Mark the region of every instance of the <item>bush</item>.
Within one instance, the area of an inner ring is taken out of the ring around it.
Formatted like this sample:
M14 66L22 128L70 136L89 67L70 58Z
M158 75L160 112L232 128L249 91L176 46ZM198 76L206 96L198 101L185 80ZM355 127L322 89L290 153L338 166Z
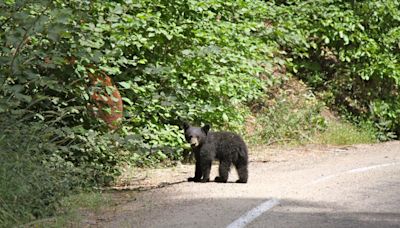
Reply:
M44 141L42 131L43 129L37 124L7 127L3 121L0 127L4 130L0 132L0 180L2 184L0 186L0 224L5 227L25 222L35 218L51 215L60 199L72 191L82 180L79 180L79 170L75 169L72 163L68 163L56 157L44 156L41 151L50 144Z
M399 117L400 109L399 102L400 98L399 91L400 79L399 50L400 2L391 0L355 1L332 0L302 1L286 1L286 5L275 6L269 18L274 26L269 36L280 43L281 47L285 49L293 60L290 65L293 72L319 92L329 105L337 110L344 110L362 118L374 121L379 129L389 137L395 133L399 134L400 130Z
M246 138L249 142L257 144L264 144L268 145L275 144L302 143L309 142L313 142L314 135L326 129L326 123L324 117L320 114L323 107L323 103L317 100L311 91L300 81L294 79L290 79L280 86L271 90L268 97L265 97L261 104L258 104L259 108L255 108L253 116L255 118L247 120L247 134Z
M94 131L88 131L79 135L64 129L54 128L42 122L25 123L6 115L0 115L4 121L0 122L0 168L0 202L0 223L6 226L13 224L22 224L30 220L53 215L61 199L70 194L79 191L110 184L119 173L119 166L126 158L124 154L131 144L128 140L109 133L101 133ZM125 145L122 149L121 145Z
M0 35L0 115L2 128L1 142L2 156L7 157L13 150L15 154L7 159L7 169L2 169L4 181L11 183L5 186L1 218L15 222L50 215L61 197L82 186L108 185L119 172L119 166L127 161L138 165L153 165L168 159L181 160L185 142L178 126L184 119L195 123L207 122L218 128L240 130L245 115L248 111L247 103L257 99L271 86L282 79L272 76L274 64L283 64L277 45L264 39L265 26L263 16L267 9L262 1L225 1L141 0L134 3L127 1L52 1L48 0L32 1L18 1L8 0L0 3L0 26L3 31ZM124 119L118 129L111 131L86 108L96 103L92 95L103 96L103 101L115 99L110 87L93 86L89 75L98 76L108 74L121 92L125 104ZM17 172L11 172L8 167L21 167ZM17 186L22 186L21 192L11 190ZM16 150L12 145L20 145Z
M88 129L103 129L85 109L91 102L92 92L88 75L103 72L111 76L123 95L125 120L119 132L123 136L133 137L136 144L133 159L150 157L157 161L168 159L179 159L182 155L183 140L173 141L172 138L182 138L177 127L184 120L196 123L205 122L213 124L215 129L222 128L239 131L249 110L246 103L259 98L268 88L282 79L271 76L275 65L284 63L275 43L264 40L265 27L264 20L267 7L262 1L186 1L180 0L168 1L162 0L154 1L142 0L132 4L128 2L90 1L73 1L4 2L1 8L5 16L0 18L5 33L0 36L4 51L0 60L2 64L1 71L6 77L1 82L4 93L0 102L0 112L19 111L25 120L35 120L54 121L56 127L61 129L60 134L73 134L73 141L86 140L90 143ZM74 147L70 158L78 162L82 158L82 150Z

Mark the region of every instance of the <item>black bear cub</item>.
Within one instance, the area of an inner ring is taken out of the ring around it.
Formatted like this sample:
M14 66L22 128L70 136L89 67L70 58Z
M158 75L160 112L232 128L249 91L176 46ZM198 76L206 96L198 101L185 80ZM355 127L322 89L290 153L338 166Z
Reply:
M232 163L236 167L239 178L236 182L239 183L247 183L248 177L248 152L246 144L240 136L234 133L228 132L210 132L210 126L206 125L203 127L193 127L186 123L183 126L186 141L190 143L193 153L194 151L196 161L195 170L195 176L187 179L188 181L201 182L208 182L210 178L210 172L213 159L219 159L219 176L215 177L215 182L220 182L227 183L229 173Z

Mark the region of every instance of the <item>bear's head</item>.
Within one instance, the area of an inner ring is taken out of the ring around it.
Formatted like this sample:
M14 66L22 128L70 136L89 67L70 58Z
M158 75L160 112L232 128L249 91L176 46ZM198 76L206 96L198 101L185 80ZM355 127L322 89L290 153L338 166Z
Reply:
M208 124L200 128L201 127L194 127L184 122L183 127L186 141L189 143L192 148L196 148L200 147L205 143L207 136L208 133L210 129L210 125L208 125Z

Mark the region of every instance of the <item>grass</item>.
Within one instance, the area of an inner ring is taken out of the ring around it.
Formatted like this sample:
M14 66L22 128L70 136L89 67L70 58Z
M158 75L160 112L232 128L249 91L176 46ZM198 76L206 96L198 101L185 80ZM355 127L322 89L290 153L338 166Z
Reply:
M356 126L346 122L329 121L326 130L319 134L314 137L315 143L321 144L338 145L362 144L377 143L376 134L372 127L366 124L360 126Z
M74 195L64 198L61 202L61 206L70 210L68 211L76 211L80 209L86 209L92 211L97 211L101 209L101 207L108 205L111 203L111 199L107 194L103 194L99 192L91 192L87 193L82 193Z
M87 193L81 193L69 196L62 199L59 207L58 216L43 219L34 221L23 226L26 227L52 227L56 228L60 227L81 227L84 221L90 214L99 212L100 210L109 206L112 204L112 200L109 195L98 192L89 192Z

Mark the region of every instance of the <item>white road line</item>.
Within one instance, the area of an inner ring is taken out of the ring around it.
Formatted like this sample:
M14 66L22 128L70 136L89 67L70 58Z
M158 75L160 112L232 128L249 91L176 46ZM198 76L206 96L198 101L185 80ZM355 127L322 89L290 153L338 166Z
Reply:
M256 218L265 212L269 210L280 203L278 199L271 199L264 202L258 206L249 211L245 214L227 226L227 228L242 228L244 227L251 222Z
M400 165L400 162L392 162L394 163L389 163L377 165L370 166L353 169L339 173L326 176L315 180L310 183L305 185L306 186L312 185L326 181L330 179L335 178L339 176L344 174L355 173L360 173L368 171L374 169L382 168L384 167L396 165Z
M396 165L400 164L399 162L395 162L393 163L389 163L378 165L371 166L360 168L350 170L345 173L356 173L363 172L373 169L375 169L388 166Z
M330 179L334 178L338 176L338 174L336 175L331 175L325 176L321 178L315 180L310 183L309 183L304 186L307 186L315 184L326 181Z
M249 211L233 222L226 227L228 228L242 228L267 211L279 204L279 200L274 198L264 202L258 206ZM339 176L344 174L351 173L359 173L367 171L374 169L385 167L387 166L398 165L400 164L400 162L396 162L392 163L389 163L378 165L369 166L350 170L340 173L326 176L315 180L310 183L305 185L306 186L307 186L319 183Z

